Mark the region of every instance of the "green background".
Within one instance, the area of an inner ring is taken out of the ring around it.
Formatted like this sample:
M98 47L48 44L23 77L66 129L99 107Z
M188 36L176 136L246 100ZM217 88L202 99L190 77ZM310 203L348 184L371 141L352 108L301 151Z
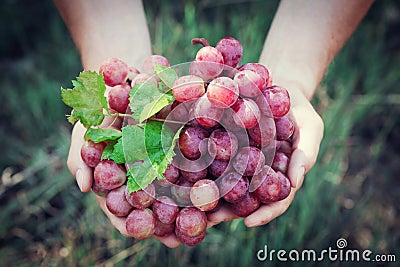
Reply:
M347 248L362 250L369 249L375 254L396 254L397 264L400 260L400 152L400 2L395 0L376 1L356 32L332 63L323 82L317 92L313 104L325 121L325 134L318 160L314 167L307 175L303 187L286 213L267 225L255 228L246 228L241 220L221 224L209 230L205 239L199 246L192 248L181 246L176 249L169 249L152 239L140 242L122 237L110 224L95 202L94 195L81 193L66 167L71 126L66 121L65 114L70 112L60 99L60 86L68 87L81 70L79 57L63 22L51 1L3 0L0 4L0 169L0 265L7 266L256 266L279 266L282 262L259 262L256 257L257 251L264 248L292 250L336 248L336 242L340 237L347 239ZM190 40L195 37L205 37L213 44L226 35L234 36L242 42L244 49L243 62L256 62L279 1L176 1L145 1L154 53L164 55L174 64L192 60L198 48L190 45ZM326 261L322 263L302 262L285 264L308 266L357 266L363 263ZM396 263L374 263L370 266L397 266Z

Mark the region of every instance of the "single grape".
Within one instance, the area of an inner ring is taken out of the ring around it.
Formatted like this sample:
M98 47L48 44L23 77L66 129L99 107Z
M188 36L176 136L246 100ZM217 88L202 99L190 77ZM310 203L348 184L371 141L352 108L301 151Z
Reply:
M239 89L237 83L233 80L227 77L217 77L210 82L207 88L207 97L210 102L215 106L219 108L226 108L231 106L237 101L239 93Z
M127 111L129 104L129 96L131 89L131 88L128 84L124 84L122 85L117 85L111 88L111 89L108 96L108 103L110 108L120 113L128 113Z
M279 171L285 174L287 173L288 165L289 167L289 158L285 153L278 151L275 154L271 167L276 171Z
M213 209L217 206L220 196L218 187L214 181L209 179L203 179L196 182L192 187L190 191L190 198L193 205L199 209L203 211L209 211Z
M130 84L134 78L139 74L140 74L140 72L136 67L130 66L128 68L128 73L127 80L128 80Z
M165 224L170 224L174 222L179 212L179 208L174 200L166 196L161 196L157 198L157 199L152 205L152 210L157 219L161 222Z
M191 100L197 99L204 95L205 91L204 83L203 79L197 76L193 75L186 75L178 78L173 84L172 89L172 93L175 99L180 102L185 102Z
M233 134L226 131L222 129L215 129L211 134L208 140L208 150L211 156L215 158L215 159L229 161L236 153L238 149L238 142L237 137Z
M122 186L112 190L109 192L106 198L106 205L108 210L113 214L118 217L124 217L128 215L131 211L133 208L126 199L125 195L126 185L122 185Z
M106 197L110 190L105 189L101 187L97 184L95 180L94 181L93 179L91 188L92 192L101 197Z
M278 176L281 182L281 190L277 200L279 201L284 199L288 197L291 191L291 183L288 177L284 174L279 171L277 171Z
M272 168L267 165L265 165L260 173L253 176L250 187L249 191L254 192L261 202L265 203L269 203L274 202L278 200L281 193L281 182L277 174Z
M263 166L265 165L265 157L261 150L255 147L253 147L247 146L249 147L244 147L239 150L235 157L233 161L233 166L236 171L240 174L244 176L251 176L261 171Z
M280 118L284 116L289 112L290 108L290 97L286 89L282 87L278 86L272 86L266 88L262 90L262 94L257 98L257 102L260 108L260 110L265 116L276 118Z
M96 167L99 162L101 161L101 157L104 149L106 145L105 144L104 142L95 143L90 140L86 140L88 141L85 141L81 148L81 157L85 164L89 167Z
M234 77L234 81L237 83L239 90L240 95L246 97L253 98L259 96L261 93L261 91L265 85L265 81L259 74L254 71L250 70L242 70L237 73Z
M186 158L191 159L197 159L201 157L202 153L201 144L204 139L209 137L209 133L204 129L199 127L185 127L181 132L179 136L178 142L179 148L182 153Z
M94 179L98 186L107 190L111 190L121 186L126 182L126 172L123 167L119 165L113 161L109 160L101 160L97 165L94 170Z
M224 62L223 57L220 51L213 47L209 46L205 46L200 49L197 53L195 59L190 66L190 74L196 74L202 78L207 81L208 80L216 77L222 73L224 66Z
M245 132L246 130L242 127L236 124L234 117L235 114L232 108L227 108L225 109L224 110L223 115L219 122L219 123L222 127L223 128L228 131L237 133L238 132Z
M133 87L137 85L139 85L143 83L151 83L155 85L156 86L158 86L158 81L155 76L148 73L141 73L137 75L136 75L134 79L132 80L131 85Z
M115 86L119 84L124 84L127 78L128 74L128 65L123 61L117 58L110 58L103 62L101 66L100 67L99 71L103 76L105 84L109 86Z
M175 229L175 222L174 222L170 224L165 224L156 219L156 222L154 235L159 236L161 237L170 235L170 234L174 233Z
M177 202L183 205L189 204L191 200L190 199L190 191L193 184L182 177L182 178L179 179L177 183L171 186L171 193L173 197L176 201Z
M277 141L278 140L283 141L283 140L287 140L293 135L294 131L294 125L292 120L287 115L275 120Z
M162 66L170 67L170 63L169 63L168 59L163 56L159 55L151 55L150 57L146 58L143 64L141 69L143 73L155 74L154 73L154 63L156 63Z
M258 63L246 63L238 68L239 71L246 70L250 70L255 72L261 76L264 80L265 82L265 86L268 87L272 85L272 78L269 71L267 67L262 64Z
M270 144L275 140L276 132L275 123L273 119L265 116L261 116L261 118L258 123L258 124L248 130L248 133L251 138L257 145L262 147L266 146Z
M228 171L229 171L229 161L220 160L214 159L210 165L208 167L208 171L213 177L218 178L220 177Z
M285 140L286 141L277 141L277 146L276 150L284 153L289 157L290 157L293 151L293 149L292 145L289 141Z
M202 211L195 207L183 207L178 214L176 220L176 229L181 233L186 236L191 237L199 236L206 230L207 224L207 217L204 211Z
M213 127L218 125L218 123L222 117L223 113L223 109L218 108L211 103L208 99L206 95L204 95L198 99L195 103L193 109L193 118L195 118L198 122L198 123L204 127L209 128Z
M249 99L238 99L236 103L232 106L232 109L234 113L234 120L237 125L247 129L250 128L254 127L259 122L260 118L260 111L257 105L253 100Z
M198 244L202 241L203 241L206 235L206 230L201 233L197 236L193 237L187 236L183 234L176 228L175 227L175 232L176 236L181 243L186 245L189 246L194 246Z
M238 201L234 203L231 204L231 208L233 213L240 217L245 217L257 210L260 205L260 201L255 194L247 192L245 196Z
M202 160L198 159L200 160L193 161L183 158L179 163L179 167L182 177L186 179L188 181L194 183L206 177L208 172L206 163Z
M168 164L167 168L166 169L163 174L164 178L165 179L156 179L155 182L157 185L165 187L171 186L173 184L178 180L180 176L180 172L178 168L172 164Z
M138 209L144 209L152 205L155 199L155 188L154 184L149 184L145 189L141 189L137 191L133 192L129 192L128 187L126 188L125 193L126 198L129 203L134 207Z
M218 41L218 42L215 47L217 49L221 52L222 56L223 56L224 64L229 66L233 68L237 67L242 57L243 52L243 48L240 42L236 39L232 37L227 36Z
M150 209L146 208L147 209L136 209L132 210L130 214L127 217L125 223L128 234L135 238L139 240L143 240L149 238L154 234L156 225L156 219L153 213Z
M219 182L220 193L221 195L227 202L234 203L238 201L244 197L247 193L249 188L249 182L248 178L243 176L236 172L231 172L226 175L222 177L222 178Z

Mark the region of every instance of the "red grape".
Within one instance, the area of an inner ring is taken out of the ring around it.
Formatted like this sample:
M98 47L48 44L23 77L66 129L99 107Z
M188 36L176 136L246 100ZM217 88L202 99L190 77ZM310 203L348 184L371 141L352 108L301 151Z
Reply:
M202 211L195 207L183 207L178 214L176 220L176 229L181 233L186 236L191 237L199 236L206 230L207 224L207 217L204 211Z
M261 171L263 166L265 165L265 157L261 150L255 147L248 147L250 146L241 148L235 157L233 161L233 166L236 171L240 174L244 176L251 176Z
M208 171L212 176L216 178L220 177L229 170L229 161L226 161L214 159L210 165L208 167Z
M252 140L259 146L263 147L272 143L272 142L275 138L276 132L275 123L273 119L265 116L261 116L261 118L258 123L258 124L248 130L248 133Z
M190 191L190 198L193 205L199 209L203 211L208 211L213 209L217 206L219 199L220 195L219 194L219 190L216 184L213 180L203 179L196 182L192 187Z
M165 179L156 179L155 182L158 185L165 187L171 186L173 184L179 179L180 173L178 168L172 164L169 164L163 174L164 178Z
M233 213L240 217L245 217L257 210L260 205L260 201L254 193L251 193L247 192L245 196L238 201L236 202L231 204L231 208Z
M275 120L276 130L277 140L281 140L280 141L286 140L290 138L294 132L294 125L292 120L287 115Z
M184 156L189 159L197 159L201 157L202 153L201 144L204 139L209 137L209 133L204 129L199 127L186 127L186 128L182 130L179 136L178 142L180 151L181 151Z
M220 75L223 70L224 66L224 62L223 57L220 51L213 47L209 46L205 46L198 51L196 55L195 61L192 62L191 67L191 74L196 74L205 80L208 80Z
M213 127L218 125L218 123L222 117L223 113L223 109L218 108L211 103L208 99L206 95L204 95L198 99L195 103L193 108L193 116L197 121L198 123L204 127L208 128Z
M109 160L101 160L97 165L94 170L94 179L98 186L107 190L111 190L121 186L126 182L126 173L123 167L119 165L113 161Z
M129 96L131 89L130 85L124 84L122 85L117 85L111 88L110 93L109 91L108 99L109 107L114 110L120 113L128 113L127 111L129 104Z
M233 134L226 131L222 129L215 129L211 134L208 140L208 150L211 156L218 160L222 160L229 161L231 157L235 155L238 149L238 142L237 137Z
M141 74L136 75L132 81L131 84L132 88L133 87L140 84L145 83L153 83L156 87L158 84L158 82L155 76L147 73L139 73Z
M281 182L277 174L272 168L267 165L265 165L260 173L253 176L249 191L254 192L261 202L266 203L274 202L278 200L281 193Z
M260 111L257 105L253 100L249 99L238 99L236 103L232 106L232 109L234 113L234 120L237 125L247 129L253 127L259 122L260 118Z
M279 171L277 171L278 176L281 182L281 190L277 200L282 200L286 198L290 194L291 190L291 183L288 177Z
M207 175L207 167L206 163L202 160L198 159L200 160L193 161L183 158L179 163L179 167L182 177L189 181L190 182L194 183L198 181L199 180L204 179Z
M117 58L111 58L105 61L104 61L100 67L99 71L103 76L105 84L109 86L114 86L120 84L124 84L127 78L128 74L128 65L123 61Z
M142 240L146 239L150 237L154 234L155 230L156 223L156 219L153 213L150 209L146 208L147 209L134 209L127 217L125 222L127 233L137 239Z
M262 94L257 99L258 104L262 113L267 116L276 118L280 118L284 116L289 112L290 106L290 97L286 89L282 87L278 86L272 86L262 90Z
M232 106L236 102L238 98L239 93L239 89L237 83L233 80L227 77L217 77L210 82L207 88L207 97L210 102L215 106L219 108L224 108Z
M183 178L179 179L177 183L171 186L171 193L175 200L179 203L185 205L185 204L189 204L191 200L190 199L190 191L193 184L182 177Z
M279 171L285 174L287 171L289 164L289 158L285 153L278 151L275 154L273 161L271 166L274 170Z
M170 63L169 63L168 59L160 55L151 55L150 57L146 58L142 66L142 72L145 73L154 74L154 63L156 63L162 66L170 67Z
M90 140L86 140L88 141L85 141L81 148L81 152L80 150L81 157L85 164L89 167L96 167L99 162L101 161L101 157L104 149L106 145L105 144L104 142L95 143Z
M203 95L204 95L205 91L204 83L203 79L197 76L193 75L186 75L178 78L173 84L172 89L172 93L177 101L182 102L188 101L190 100L197 99Z
M150 184L144 189L143 189L133 192L129 192L128 188L126 188L125 192L127 201L134 207L138 209L144 209L152 205L155 199L155 188L154 184Z
M133 208L126 199L125 195L126 185L122 185L122 186L112 190L107 194L106 200L106 204L107 208L110 212L116 216L120 217L124 217L128 215Z
M262 64L258 63L246 63L238 68L239 71L246 70L251 70L255 72L261 76L265 81L265 84L267 87L272 85L272 78L269 71L267 67Z
M93 180L92 183L91 189L93 193L94 193L99 196L104 197L106 197L110 190L105 189L101 187L97 184L95 180Z
M170 224L174 222L178 213L179 213L179 208L174 200L166 196L161 196L157 198L157 199L152 205L152 210L157 219L161 222L165 224Z
M226 175L219 181L219 185L221 196L227 201L231 203L237 202L238 201L244 197L247 193L249 188L249 182L248 178L243 176L236 172L231 172Z
M140 74L140 72L136 67L130 66L128 69L128 74L127 79L130 80L131 83L133 79L139 74Z
M239 90L240 95L252 98L257 96L261 94L261 90L265 85L265 81L259 74L254 71L250 70L242 70L237 73L234 77L234 81L237 83Z
M227 36L222 39L216 44L215 48L219 50L223 56L224 64L229 66L233 68L236 68L242 58L243 50L241 43L236 39L232 37Z

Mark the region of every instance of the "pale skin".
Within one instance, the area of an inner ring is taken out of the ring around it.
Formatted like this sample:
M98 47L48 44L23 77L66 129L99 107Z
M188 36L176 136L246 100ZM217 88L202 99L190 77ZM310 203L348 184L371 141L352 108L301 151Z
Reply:
M269 67L273 78L273 82L288 89L291 99L291 115L296 122L297 126L294 136L294 150L289 164L288 175L292 184L291 194L283 201L261 206L258 210L244 219L244 223L249 227L266 224L286 211L292 202L295 194L302 184L306 173L311 169L316 161L323 134L323 121L310 103L315 91L323 78L325 71L334 57L351 35L372 4L373 0L283 0L280 4L266 39L259 61ZM117 3L105 0L54 0L70 32L80 54L82 63L84 69L98 71L101 64L105 59L112 57L120 58L132 66L141 66L145 58L151 55L151 43L142 3L138 0L122 0ZM92 179L92 170L85 165L80 156L80 149L84 141L83 136L86 129L79 123L74 126L71 138L71 144L67 164L81 191L86 192L91 191ZM208 216L210 227L223 221L229 221L237 218L226 206ZM123 235L127 236L124 219L112 215L106 208L104 198L97 197L98 203L111 222ZM174 235L157 239L169 247L177 247L180 243Z

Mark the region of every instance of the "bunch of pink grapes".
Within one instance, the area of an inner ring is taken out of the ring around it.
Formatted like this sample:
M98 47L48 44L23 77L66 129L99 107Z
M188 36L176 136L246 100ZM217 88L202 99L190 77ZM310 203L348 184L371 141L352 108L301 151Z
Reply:
M106 207L114 215L125 219L127 232L133 237L141 240L154 236L165 236L174 234L184 245L193 246L199 243L205 238L207 226L207 215L217 211L223 205L228 206L238 217L245 217L253 213L262 205L283 200L290 194L291 185L287 172L292 150L292 138L295 126L290 114L290 96L285 88L273 84L271 75L267 67L259 63L247 63L239 66L243 52L242 43L231 37L225 37L214 46L210 46L207 40L202 38L194 39L192 43L202 45L193 61L187 64L188 70L184 75L177 71L178 75L171 88L175 101L153 116L173 129L177 123L184 126L180 133L175 150L176 155L165 171L163 180L156 179L147 187L135 192L128 192L126 181L127 166L115 163L111 160L100 159L107 142L94 143L90 140L86 141L81 150L81 156L85 163L93 169L93 191L106 199ZM145 61L140 70L127 64L119 59L113 58L104 62L100 69L106 85L110 87L108 98L109 109L119 113L131 114L129 106L129 94L133 86L145 82L160 83L159 78L154 75L154 63L170 68L170 62L163 56L153 55ZM127 120L113 127L117 129L134 122Z

